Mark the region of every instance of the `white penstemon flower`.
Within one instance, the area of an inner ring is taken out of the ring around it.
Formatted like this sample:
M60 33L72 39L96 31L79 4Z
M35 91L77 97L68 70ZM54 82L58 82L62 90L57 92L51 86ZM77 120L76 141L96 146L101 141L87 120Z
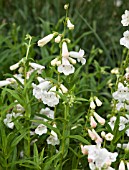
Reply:
M70 19L67 19L67 28L68 26L69 30L73 30L74 29L74 25L71 23Z
M0 87L1 87L11 84L11 81L7 80L3 80L1 81L0 82Z
M79 52L71 51L70 50L69 54L72 58L76 58L78 62L81 62L83 66L86 62L86 59L84 57L84 50L80 49Z
M124 86L120 81L118 84L118 90L112 94L112 95L114 99L119 101L120 102L124 102L125 100L129 100L129 88Z
M67 44L66 42L63 42L62 47L62 64L58 66L58 72L63 73L66 75L68 75L74 73L75 67L74 69L73 65L70 64L69 59L69 54Z
M105 135L105 139L108 141L112 141L114 137L115 136L110 133L109 133Z
M54 119L54 111L53 110L49 110L51 109L47 107L44 109L44 108L40 110L40 114L46 115L48 118ZM48 120L44 118L43 120L46 121Z
M125 165L123 160L122 159L119 165L119 170L125 170Z
M47 144L49 144L53 145L53 146L61 144L60 143L60 142L56 133L55 133L52 129L51 134L47 139ZM52 126L56 128L56 125L55 124Z
M124 37L120 39L120 45L122 45L129 49L129 31L128 30L124 32L123 35Z
M106 124L105 123L105 119L100 116L95 112L93 113L95 114L93 114L97 121L102 125Z
M90 116L90 125L93 129L94 128L98 125L97 124L93 116Z
M95 109L96 107L96 106L93 100L90 102L90 107L91 109Z
M30 62L29 65L35 70L37 70L38 74L41 74L43 69L45 69L45 66L43 66L39 64Z
M93 145L84 145L86 146L81 146L82 153L84 154L88 154L88 158L89 166L91 170L99 169L103 169L104 168L106 170L112 169L114 168L110 167L111 163L116 161L116 157L118 156L118 153L114 152L116 153L112 153L110 152L105 148L101 148L101 146Z
M128 26L129 24L129 11L127 10L124 11L126 12L122 15L122 19L121 22L123 26Z
M40 137L42 134L46 134L47 132L47 127L45 125L41 124L35 129L35 133L39 135Z
M38 46L42 47L52 40L55 34L53 33L54 34L50 34L38 41Z
M98 107L100 107L102 104L102 102L98 99L99 98L95 96L94 99L95 97L95 101Z
M61 41L61 35L59 35L55 38L55 42L58 43Z

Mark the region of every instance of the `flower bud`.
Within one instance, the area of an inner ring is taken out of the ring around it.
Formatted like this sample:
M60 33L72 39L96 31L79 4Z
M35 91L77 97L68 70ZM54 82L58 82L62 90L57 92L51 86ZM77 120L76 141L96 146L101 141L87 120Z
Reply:
M61 83L60 87L63 93L67 93L68 91L68 89L62 84Z
M65 4L64 7L65 10L67 10L69 6L69 4Z
M101 133L101 137L104 138L105 138L106 133L103 131Z
M1 81L0 82L0 87L1 87L11 84L11 82L7 80L3 80Z
M94 118L92 117L94 116L90 116L90 125L93 129L94 128L98 125L97 124Z
M38 46L42 47L46 44L51 41L54 36L54 34L50 34L46 36L45 37L38 41Z
M95 109L96 107L96 106L93 100L90 102L90 107L91 109Z
M67 27L70 29L68 30L73 30L74 28L74 26L68 18L67 23Z
M94 140L96 139L96 137L94 133L89 129L88 128L88 133L91 139Z
M58 60L58 58L56 58L52 60L51 63L52 66L56 66L57 64L57 66L61 64L61 61Z
M102 102L97 98L99 97L95 97L95 101L97 105L97 106L101 106L102 104Z
M55 42L58 43L61 41L61 36L59 35L55 38Z
M66 57L65 58L69 57L69 54L67 44L66 42L63 42L62 47L62 57Z
M17 69L19 66L19 62L15 64L11 66L10 65L10 70L12 70L12 71Z
M105 123L105 119L101 117L95 112L94 111L94 116L98 122L102 125L106 124Z
M122 159L119 165L119 170L125 170L125 165L123 160Z
M129 162L127 162L127 170L129 170Z

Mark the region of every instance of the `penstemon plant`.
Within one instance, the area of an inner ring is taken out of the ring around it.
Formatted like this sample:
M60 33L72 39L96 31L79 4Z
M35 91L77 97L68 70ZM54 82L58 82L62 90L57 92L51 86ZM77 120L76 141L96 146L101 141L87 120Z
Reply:
M33 49L34 42L33 37L27 34L25 40L26 53L25 57L10 67L10 70L16 74L6 74L7 79L0 81L1 92L0 101L0 110L1 114L0 123L0 169L5 170L29 169L44 170L92 170L122 170L129 169L129 145L128 141L129 133L129 84L128 51L126 57L119 69L114 69L110 72L117 75L116 85L112 89L112 99L110 109L104 109L108 112L102 115L101 108L105 104L100 99L99 90L108 84L105 81L101 83L101 74L108 75L105 70L105 67L100 67L96 60L94 63L97 73L92 73L88 72L88 66L92 63L95 53L102 50L92 48L91 57L87 60L86 73L79 71L85 68L86 61L84 49L73 50L72 41L69 36L74 29L74 26L68 13L69 7L68 3L64 7L67 15L61 19L58 24L63 23L63 32L53 31L48 35L41 39L37 43L41 50L47 46L52 49L56 49L56 54L51 54L52 58L49 64L37 63L31 57L30 53ZM120 43L129 49L129 33L126 31L123 38L121 38ZM129 26L129 11L126 10L124 16L123 14L121 23L125 26ZM82 95L83 91L88 91L87 99ZM89 83L89 86L78 86L81 84ZM110 75L106 81L112 81ZM95 81L94 75L98 81L98 85ZM80 91L76 90L80 87ZM104 98L105 102L108 100ZM86 110L84 111L84 106Z

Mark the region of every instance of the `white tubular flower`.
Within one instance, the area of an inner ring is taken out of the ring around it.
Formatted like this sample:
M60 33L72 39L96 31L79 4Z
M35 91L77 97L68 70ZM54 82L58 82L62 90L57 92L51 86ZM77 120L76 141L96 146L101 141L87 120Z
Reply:
M8 80L3 80L1 81L0 82L0 87L2 87L10 84L12 83Z
M81 145L81 150L83 154L83 155L87 155L88 154L88 150L86 144L85 146Z
M99 98L95 96L94 99L95 97L95 101L98 107L102 105L102 102L98 99Z
M96 106L93 100L90 102L90 107L91 109L95 109L96 107Z
M118 84L118 90L112 94L112 95L114 99L119 101L120 103L126 100L129 100L129 91L128 93L129 89L129 88L124 86L120 81Z
M61 144L60 143L60 142L56 133L55 133L52 129L51 134L47 139L47 144L49 144L53 145L53 146ZM56 127L56 125L53 125L53 127Z
M58 72L63 73L65 74L63 75L68 75L74 73L75 69L73 66L74 65L71 65L67 58L63 57L62 58L62 64L58 66Z
M18 68L20 63L19 62L15 64L11 66L10 65L10 70L12 70L12 71L17 69Z
M54 34L50 34L40 40L38 42L38 46L42 47L52 40L54 36Z
M119 170L125 170L125 165L123 160L122 159L119 165Z
M100 116L95 112L94 111L94 116L98 122L102 125L106 124L105 123L105 119Z
M71 22L69 18L67 21L67 28L68 26L69 30L73 30L74 28L74 26Z
M62 57L68 58L69 56L69 54L67 44L66 42L63 42L62 47Z
M105 138L106 133L103 131L101 133L101 137L104 138Z
M102 139L94 129L92 129L92 131L95 136L95 141L98 145L102 143Z
M61 65L61 61L59 60L57 59L59 58L56 58L52 60L51 63L52 66L57 66Z
M94 118L92 117L94 116L90 116L90 125L93 129L94 128L98 125L97 124Z
M123 26L128 26L129 24L129 11L127 10L125 10L125 14L122 15L122 19L121 22Z
M58 43L61 41L61 35L59 35L55 38L55 42Z
M37 70L38 74L41 74L43 69L45 69L45 66L39 65L41 64L33 63L29 63L30 66L35 70Z
M69 63L76 64L76 60L70 57L67 59L71 62Z
M127 162L126 166L127 164L127 170L129 170L129 162Z
M68 89L62 84L61 83L60 88L63 93L67 93L68 91Z
M13 115L11 114L7 114L5 120L4 118L4 123L8 128L13 129L14 128L14 124L12 120Z
M120 39L120 45L122 45L129 49L129 31L128 30L124 32L123 35L124 37Z
M42 96L42 100L44 104L46 104L51 107L55 107L59 102L59 98L56 94L56 93L50 91L46 92L48 91L44 91Z
M48 118L54 119L54 111L49 109L47 106L45 109L41 109L40 112L40 114L46 115ZM49 121L47 119L43 118L44 121Z
M41 124L35 129L35 133L39 135L40 137L42 134L46 134L47 132L47 127L45 125Z
M69 54L72 58L76 58L78 62L81 62L83 66L86 62L86 59L84 57L84 50L80 49L79 52L71 51L70 50Z
M88 128L88 133L91 139L94 140L96 139L96 137L94 133L89 129Z
M109 133L105 135L105 139L108 141L112 141L114 136L115 135L113 135L110 133Z

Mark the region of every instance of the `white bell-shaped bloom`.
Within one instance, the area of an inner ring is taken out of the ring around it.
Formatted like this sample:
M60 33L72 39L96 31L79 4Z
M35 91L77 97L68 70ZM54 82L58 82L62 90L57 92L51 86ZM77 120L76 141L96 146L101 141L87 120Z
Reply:
M47 132L47 127L45 125L41 124L35 129L35 133L39 135L40 137L42 134L46 134Z
M94 118L92 117L94 116L90 116L90 125L93 129L94 128L98 125L97 124Z
M120 101L118 102L122 102L126 100L129 100L129 88L124 86L120 81L118 84L118 90L112 94L112 95L114 99Z
M122 45L129 49L129 31L128 30L124 32L123 35L124 37L120 39L120 45Z
M74 29L74 25L71 23L70 19L67 19L67 28L68 26L69 30L73 30Z
M68 89L62 84L61 83L60 88L63 93L67 93L68 91Z
M67 44L66 42L63 42L62 47L62 57L64 57L68 58L69 56L69 54Z
M77 61L82 63L83 66L86 62L86 59L84 57L84 50L80 49L79 52L71 51L69 53L70 56L77 59Z
M90 104L90 108L93 109L97 108L96 107L96 106L93 100L91 100Z
M112 141L114 136L115 135L113 135L110 133L109 133L105 135L105 139L108 141Z
M100 116L95 112L94 111L94 116L98 122L102 125L106 124L105 123L105 119Z
M47 139L47 144L49 144L53 145L53 146L61 144L60 143L60 142L56 133L55 133L52 129L51 134ZM53 127L56 127L56 125L53 125Z
M0 82L0 87L2 87L10 84L12 83L8 80L3 80L1 81Z
M125 165L123 160L122 159L119 165L119 169L117 170L125 170Z
M14 128L14 124L12 120L13 119L13 115L11 114L7 114L5 120L4 118L4 123L8 128L13 129Z
M43 107L40 111L40 114L46 115L48 118L54 119L54 111L53 110L49 110L51 109L47 107L44 109ZM44 118L43 120L46 121L48 120Z
M46 104L51 107L55 107L59 102L59 98L56 94L55 92L47 91L49 92L45 91L44 91L42 96L42 100L44 104Z
M19 62L15 64L11 66L10 65L10 70L12 70L12 71L18 68L20 64Z
M58 72L63 73L65 74L63 75L68 75L74 73L75 69L73 66L74 65L71 65L67 58L63 57L62 58L62 64L58 66Z
M129 11L127 10L124 11L126 12L122 15L122 19L121 22L123 26L128 26L129 24Z
M55 42L58 43L61 41L61 35L59 35L55 38Z
M54 36L54 34L50 34L46 36L45 37L38 41L38 46L42 47L52 40Z

